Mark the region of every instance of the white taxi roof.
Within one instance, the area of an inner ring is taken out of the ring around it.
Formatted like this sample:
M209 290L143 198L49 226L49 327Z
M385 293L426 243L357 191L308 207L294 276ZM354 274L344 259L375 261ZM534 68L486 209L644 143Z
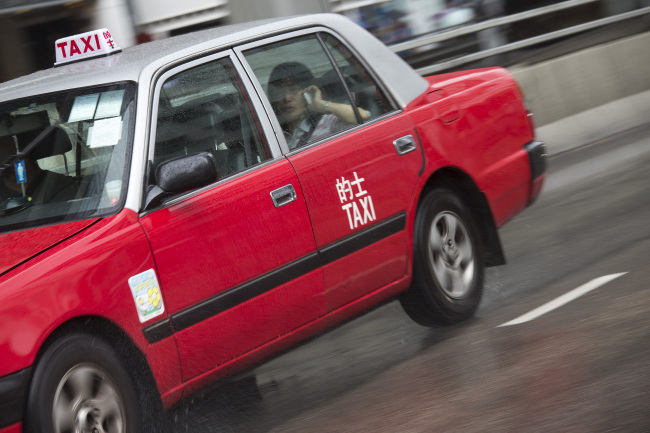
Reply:
M401 105L405 105L424 91L428 85L425 80L382 43L348 19L338 14L315 14L294 17L257 21L213 28L131 47L113 55L76 62L41 71L0 84L0 102L69 89L124 81L149 82L157 71L171 62L203 52L224 49L263 37L308 27L321 26L330 28L346 39L364 58L382 78Z

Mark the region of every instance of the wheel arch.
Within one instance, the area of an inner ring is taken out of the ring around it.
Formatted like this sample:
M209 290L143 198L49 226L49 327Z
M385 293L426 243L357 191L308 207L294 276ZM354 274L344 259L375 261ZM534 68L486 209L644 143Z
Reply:
M439 169L430 176L422 189L417 203L418 209L422 199L427 192L436 188L446 188L457 193L470 210L480 231L485 249L485 267L502 265L506 263L505 257L492 212L486 197L480 190L472 178L459 168L447 166Z
M115 323L104 317L92 316L79 316L62 323L49 334L39 349L33 365L29 387L31 391L31 380L43 355L54 342L67 336L77 333L88 334L102 339L112 348L124 364L138 393L151 407L150 414L158 413L163 407L153 374L144 354L126 332Z

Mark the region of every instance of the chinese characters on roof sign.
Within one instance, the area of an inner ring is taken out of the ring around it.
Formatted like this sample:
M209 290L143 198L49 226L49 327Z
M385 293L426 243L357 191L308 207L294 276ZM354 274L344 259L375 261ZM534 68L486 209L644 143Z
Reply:
M104 28L60 39L55 42L56 58L55 66L63 64L95 57L99 57L109 55L120 51L111 34L106 28Z

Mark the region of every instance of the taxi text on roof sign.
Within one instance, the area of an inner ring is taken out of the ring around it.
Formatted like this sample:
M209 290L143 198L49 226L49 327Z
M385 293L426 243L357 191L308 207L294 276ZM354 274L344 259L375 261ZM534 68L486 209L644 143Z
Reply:
M117 45L108 29L104 28L80 34L59 39L55 42L56 58L55 66L63 64L95 57L106 56L121 51Z

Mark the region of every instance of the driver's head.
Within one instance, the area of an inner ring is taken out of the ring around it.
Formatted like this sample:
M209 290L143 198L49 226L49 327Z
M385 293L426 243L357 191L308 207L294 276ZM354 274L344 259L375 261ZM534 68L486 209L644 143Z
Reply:
M297 62L286 62L278 65L272 70L269 79L268 87L269 97L272 103L277 102L283 98L287 91L298 89L303 90L316 82L311 71L304 64Z
M295 85L305 88L313 84L315 80L311 71L304 64L297 62L284 62L274 67L269 78L269 92L279 88Z

